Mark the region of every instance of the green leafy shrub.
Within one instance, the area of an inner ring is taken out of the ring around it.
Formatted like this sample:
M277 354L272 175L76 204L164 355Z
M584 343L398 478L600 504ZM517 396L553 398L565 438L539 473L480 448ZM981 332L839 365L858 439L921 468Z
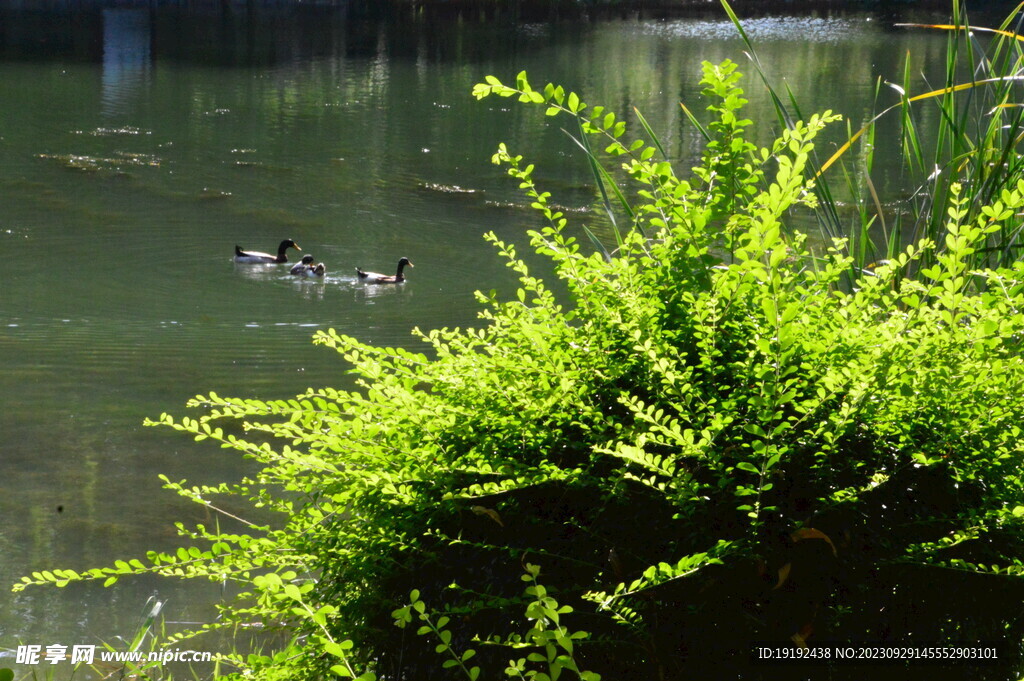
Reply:
M579 668L575 658L575 652L578 642L589 637L587 632L572 632L559 620L574 610L569 606L560 605L538 581L540 567L527 563L522 580L531 584L525 590L526 596L534 598L526 607L525 618L534 624L525 635L512 635L506 640L496 637L486 643L521 651L534 650L525 657L509 660L505 673L508 677L538 681L554 681L566 668L583 681L600 681L600 675ZM451 648L452 632L445 628L451 620L447 615L435 618L426 609L425 603L419 599L419 591L415 590L411 593L410 604L392 612L397 627L404 628L413 621L414 617L424 623L416 632L421 635L432 634L442 641L435 647L435 652L450 657L441 665L445 669L458 668L464 676L473 681L480 677L481 669L469 661L477 654L471 647L460 653ZM534 668L539 662L547 671Z
M489 236L522 283L509 299L481 293L481 328L422 332L430 353L373 347L331 331L315 340L342 353L359 382L353 391L316 387L294 400L264 401L201 396L191 403L202 415L154 422L241 452L261 463L260 473L236 485L170 488L203 505L219 494L237 495L278 513L279 522L224 530L202 526L181 531L198 545L102 569L37 573L20 585L151 572L240 583L243 592L209 628L259 625L286 632L292 642L274 654L234 659L248 678L449 678L449 668L474 678L465 651L473 649L473 666L541 680L564 674L612 679L760 678L769 672L749 662L754 641L886 639L901 643L1007 640L1003 667L965 669L971 678L1007 678L1020 666L1022 479L1024 266L994 272L967 266L978 244L1013 220L1024 204L1023 182L969 220L953 190L942 251L925 239L854 282L842 241L812 254L804 236L784 227L791 208L816 202L806 171L815 135L837 117L828 112L792 126L769 148L757 149L744 140L743 95L734 63L703 64L703 83L713 119L702 163L685 179L672 167L641 117L649 139L626 142L624 121L554 84L535 90L522 73L511 86L491 76L473 90L477 97L511 97L574 120L616 235L615 250L582 248L523 160L502 145L493 160L507 167L545 223L529 237L567 293L558 296L518 258L515 247ZM521 594L520 574L544 565L544 590ZM441 644L392 626L417 616ZM537 625L517 640L523 608ZM519 645L540 646L519 666ZM934 254L934 264L917 270L922 254ZM440 611L424 621L427 600ZM395 610L415 588L414 603ZM842 679L841 667L820 673Z

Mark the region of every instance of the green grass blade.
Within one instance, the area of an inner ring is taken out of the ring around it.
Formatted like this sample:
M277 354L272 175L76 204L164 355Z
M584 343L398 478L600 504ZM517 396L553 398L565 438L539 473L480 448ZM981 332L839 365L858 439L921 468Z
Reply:
M666 160L670 160L658 137L641 113L638 109L634 107L635 114L655 146L661 155Z
M735 27L747 49L747 54L769 94L781 125L787 128L792 127L793 120L775 89L771 84L760 62L753 44L743 27L738 17L727 0L720 1L729 18Z
M587 155L592 172L595 176L595 181L602 196L602 202L608 216L616 230L618 236L617 220L611 206L607 191L609 187L619 204L630 220L635 222L636 218L635 212L628 200L619 188L613 177L608 172L596 159L585 135L583 135L583 141L564 131Z
M706 142L712 141L712 137L707 130L685 105L684 103L680 102L680 106L687 117L700 133Z
M582 227L585 233L598 250L602 255L606 261L610 262L612 258L611 254L597 235L584 224Z
M611 180L597 159L591 147L581 119L577 119L579 126L580 134L578 138L566 131L566 134L580 146L586 154L593 176L601 197L602 205L611 223L618 248L622 246L622 237L615 214L611 205L605 184L606 179Z

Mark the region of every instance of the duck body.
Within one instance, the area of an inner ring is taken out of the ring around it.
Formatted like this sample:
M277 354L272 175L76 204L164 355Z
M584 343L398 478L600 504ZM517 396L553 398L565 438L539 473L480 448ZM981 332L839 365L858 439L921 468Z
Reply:
M364 271L357 267L356 269L359 279L368 284L395 284L405 282L404 270L405 266L414 267L407 257L403 257L398 262L396 274L392 276L373 272Z
M301 261L293 266L290 270L290 274L295 275L304 275L306 270L310 269L313 266L314 258L310 253L302 257Z
M286 253L289 248L301 249L292 239L285 239L279 245L278 252L276 256L267 253L255 251L247 251L236 245L234 260L236 263L259 264L279 264L288 262L287 253Z
M326 273L326 266L322 263L318 263L314 265L314 258L310 253L302 257L301 261L293 266L290 270L290 274L301 277L316 278L323 278Z
M304 269L298 273L301 276L309 278L323 278L326 273L326 269L324 263L318 263L315 265L310 264L304 267Z

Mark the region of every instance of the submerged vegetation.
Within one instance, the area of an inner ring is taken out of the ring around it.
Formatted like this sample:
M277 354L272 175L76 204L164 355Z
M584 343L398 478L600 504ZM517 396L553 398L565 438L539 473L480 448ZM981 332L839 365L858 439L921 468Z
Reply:
M866 237L882 216L864 202L847 239L839 238L841 206L818 173L814 138L840 117L828 111L798 120L777 97L784 132L765 149L747 141L740 73L732 61L701 66L710 121L698 124L708 140L700 164L688 174L673 166L642 115L636 139L615 114L553 84L537 89L521 73L512 84L491 76L473 89L477 98L509 97L567 121L589 161L616 243L580 243L533 176L534 167L502 144L495 156L544 220L530 235L532 247L549 261L559 295L504 242L488 237L519 277L520 288L509 298L480 293L480 328L421 331L429 353L374 347L330 330L315 340L341 353L359 381L356 390L315 387L296 399L263 401L204 395L190 403L200 414L152 422L242 453L260 463L260 472L239 483L199 487L166 480L168 488L214 510L219 494L246 500L277 521L225 520L232 527L178 526L193 545L104 568L38 572L15 587L149 573L233 583L240 592L203 631L241 629L283 632L287 642L269 654L226 655L244 679L380 678L665 679L774 676L749 658L753 642L886 640L902 644L1000 642L1000 665L942 669L953 678L1015 678L1021 671L1024 516L1024 357L1024 265L1016 260L1024 187L1016 154L1021 112L1013 104L1020 43L1000 37L985 56L970 50L968 66L1000 69L987 85L936 94L948 121L928 158L910 120L913 97L904 86L902 142L913 168L930 172L909 213L886 226L879 243ZM794 210L812 211L835 239L819 250L786 224ZM800 668L820 678L861 678L863 668ZM960 71L962 35L951 34L950 79Z

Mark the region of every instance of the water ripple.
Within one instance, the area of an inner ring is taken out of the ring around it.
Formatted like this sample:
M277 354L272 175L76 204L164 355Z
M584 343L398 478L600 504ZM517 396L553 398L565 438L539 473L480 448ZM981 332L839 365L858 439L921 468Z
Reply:
M863 18L833 17L810 17L780 16L744 19L742 23L744 30L754 43L773 41L791 41L825 43L847 42L855 39L855 35L866 30L867 24ZM639 30L643 34L675 39L714 40L738 40L736 28L732 22L727 20L719 21L680 19L661 22L644 22Z

